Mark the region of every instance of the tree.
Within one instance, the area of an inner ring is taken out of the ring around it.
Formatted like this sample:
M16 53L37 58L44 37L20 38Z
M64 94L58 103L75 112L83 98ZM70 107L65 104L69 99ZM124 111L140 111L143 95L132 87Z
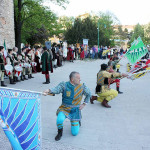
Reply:
M21 50L21 37L23 24L29 19L30 19L34 16L37 16L38 13L39 15L38 17L39 19L42 14L40 14L36 11L34 11L38 9L37 8L43 7L42 4L43 1L41 0L14 0L14 11L15 15L14 19L15 25L15 30L16 46L18 47L19 51L20 54ZM63 5L69 1L66 0L49 0L49 2L52 2L57 4L63 7L65 6Z
M144 30L143 26L142 26L139 24L138 23L135 27L131 37L131 39L129 43L130 44L136 39L140 36L145 44Z
M107 45L107 46L111 45L111 41L114 41L109 39L111 39L114 32L113 31L112 25L113 21L109 15L105 14L101 14L101 17L95 16L94 17L90 16L82 20L79 18L75 19L74 23L73 23L72 27L67 30L64 35L65 35L65 40L66 40L71 44L82 43L83 39L83 38L88 39L89 39L89 44L90 46L97 45L98 41L98 29L97 31L98 25L98 20L100 23L99 27L100 43L102 45Z

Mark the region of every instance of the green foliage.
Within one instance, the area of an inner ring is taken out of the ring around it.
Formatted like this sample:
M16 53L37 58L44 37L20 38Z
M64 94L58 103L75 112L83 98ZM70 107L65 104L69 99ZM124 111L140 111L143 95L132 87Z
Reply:
M113 21L110 15L105 14L101 14L101 16L100 17L96 16L90 16L82 20L79 18L75 19L74 23L70 29L69 27L65 33L64 32L65 40L70 44L83 43L83 39L89 39L89 46L98 45L98 21L99 23L99 41L100 45L106 46L110 46L115 43L114 42L113 40L110 40L112 37L114 33L112 26L113 22Z
M130 32L131 38L129 44L130 46L132 42L140 36L143 42L145 43L144 30L144 28L139 24L138 23L135 27L133 32L131 34Z
M46 2L51 2L63 7L66 7L63 5L69 2L66 0L22 0L14 0L14 4L15 20L15 28L16 42L16 46L20 47L21 43L22 42L26 42L34 44L37 43L43 43L43 41L48 40L48 38L55 34L56 35L57 35L61 32L60 27L57 21L58 19L56 15L48 8L43 6L43 2L48 1Z

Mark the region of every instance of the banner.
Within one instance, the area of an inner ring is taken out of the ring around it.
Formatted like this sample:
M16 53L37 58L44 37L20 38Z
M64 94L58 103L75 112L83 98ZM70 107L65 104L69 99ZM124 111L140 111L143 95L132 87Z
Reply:
M134 41L131 45L130 49L126 52L125 57L127 57L127 58L131 64L133 64L140 60L143 56L145 56L148 51L146 47L142 41L142 40L139 36L136 41L135 39Z
M4 55L5 59L7 56L7 52L5 40L4 41Z
M39 150L41 147L41 128L40 123L41 119L40 114L40 98L41 94L28 91L24 91L13 89L4 88L0 88L0 124L9 140L13 149L14 150Z
M47 49L51 49L51 41L47 41L46 40L45 45L47 48Z
M88 39L83 39L83 45L88 45Z

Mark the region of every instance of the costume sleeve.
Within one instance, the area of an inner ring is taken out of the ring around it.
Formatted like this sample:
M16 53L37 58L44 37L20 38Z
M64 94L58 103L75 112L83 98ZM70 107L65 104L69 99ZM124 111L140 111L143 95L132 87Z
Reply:
M116 72L112 73L110 73L106 71L103 72L103 77L108 78L112 78L121 77L121 74Z
M59 83L55 88L50 89L50 92L54 94L59 94L63 92L65 87L65 82L63 82Z
M112 73L112 75L114 78L119 77L121 77L121 74L116 72Z
M83 93L85 96L84 103L88 103L90 99L91 95L90 89L83 83Z
M6 64L11 65L10 58L7 57L6 60Z

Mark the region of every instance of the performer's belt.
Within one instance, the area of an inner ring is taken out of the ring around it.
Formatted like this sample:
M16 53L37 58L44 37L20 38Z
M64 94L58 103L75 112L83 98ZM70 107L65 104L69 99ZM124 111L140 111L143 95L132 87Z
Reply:
M64 105L64 106L74 108L75 107L79 107L81 105L70 105L63 103L61 104Z

